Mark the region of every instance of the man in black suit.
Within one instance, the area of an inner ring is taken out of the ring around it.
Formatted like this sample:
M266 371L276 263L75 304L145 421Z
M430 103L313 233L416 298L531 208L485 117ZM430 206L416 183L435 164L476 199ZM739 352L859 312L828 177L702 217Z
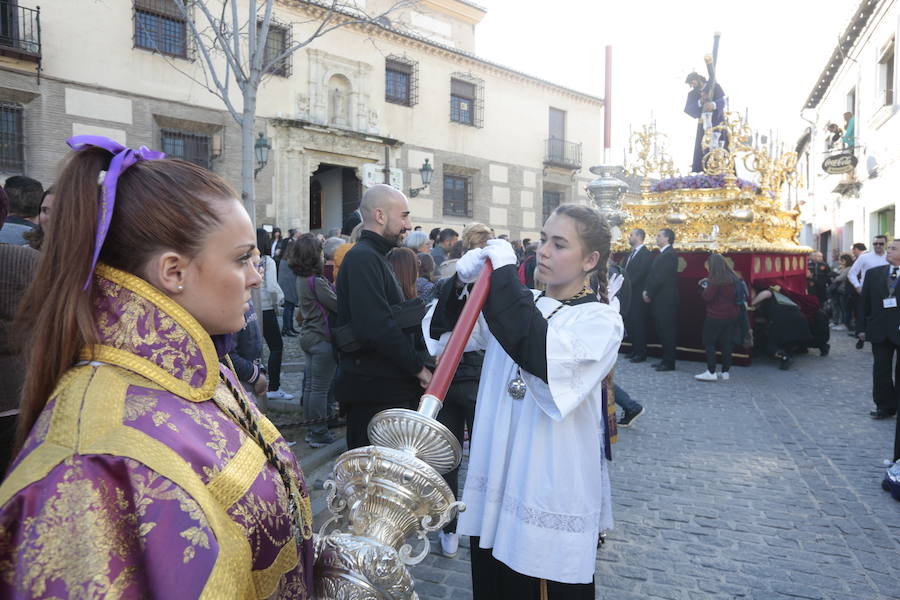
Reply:
M873 398L876 408L869 414L876 419L890 418L896 414L900 397L900 361L893 367L894 354L900 354L900 309L898 305L900 273L900 240L895 239L888 245L886 256L889 264L869 269L865 276L861 297L857 334L860 339L871 343L874 357L873 370ZM900 459L900 421L895 436L894 461Z
M660 253L652 263L643 290L643 301L649 304L656 328L662 347L662 360L653 367L658 371L674 371L676 346L678 297L677 278L678 257L672 245L675 240L675 234L670 228L664 228L657 233L656 242L660 249Z
M626 332L630 340L632 349L629 357L633 363L645 362L646 358L646 342L648 313L647 306L638 292L643 291L652 261L651 252L644 246L645 232L641 229L635 229L630 232L628 240L632 249L629 255L623 259L622 268L630 283L631 289L637 293L631 294L629 306L624 312Z

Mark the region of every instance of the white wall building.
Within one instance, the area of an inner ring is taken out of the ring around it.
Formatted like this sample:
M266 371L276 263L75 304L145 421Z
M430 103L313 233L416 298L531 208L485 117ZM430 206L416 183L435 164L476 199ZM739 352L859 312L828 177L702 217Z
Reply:
M829 253L835 247L844 253L854 242L864 242L869 248L873 236L879 234L895 237L899 231L896 211L900 182L900 119L896 116L900 106L895 68L900 30L900 4L892 0L862 0L840 37L837 45L806 102L802 115L813 124L797 145L803 149L800 167L806 185L805 196L801 190L803 231L800 242ZM854 114L855 138L851 148L826 149L827 125L834 122L843 129L845 112ZM853 152L858 163L849 174L827 174L821 165L828 156Z
M390 22L337 29L292 55L259 89L257 128L273 143L269 162L256 178L257 223L324 232L337 226L358 206L364 175L384 160L384 150L389 147L392 167L401 171L404 191L420 185L419 169L427 158L434 168L432 185L411 199L414 223L426 226L447 225L457 227L479 220L515 237L536 238L546 210L559 202L587 202L584 186L593 179L586 167L601 163L602 100L476 57L476 28L486 10L466 0L420 0L414 7L391 13ZM51 184L69 136L79 133L100 133L133 147L143 144L200 163L240 187L240 131L217 97L179 70L202 82L201 62L174 0L119 0L104 2L61 0L17 0L2 4L10 7L10 18L0 20L0 175L22 173ZM276 0L270 41L274 50L309 34L323 3L298 0ZM375 15L393 0L357 0ZM236 0L245 15L248 0ZM39 26L36 21L36 4L40 4ZM241 110L238 93L231 98Z

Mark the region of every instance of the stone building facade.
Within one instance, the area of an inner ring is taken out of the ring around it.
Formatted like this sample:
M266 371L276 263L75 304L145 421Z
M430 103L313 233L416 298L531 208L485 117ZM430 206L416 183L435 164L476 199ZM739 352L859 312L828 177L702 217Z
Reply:
M466 0L420 0L413 7L395 11L376 25L353 25L333 31L292 55L259 89L257 128L272 144L269 161L256 178L256 223L324 232L340 226L345 216L355 209L365 185L382 180L386 154L392 170L391 182L409 194L414 222L426 228L482 221L514 237L536 237L546 211L559 202L587 202L584 187L592 178L586 168L601 161L602 100L476 57L475 30L486 11ZM133 147L142 144L201 163L240 187L240 129L222 105L203 85L202 63L172 0L123 0L113 3L74 3L64 0L41 0L39 49L23 38L16 48L0 49L0 118L0 135L4 141L0 167L3 174L23 173L50 184L66 151L65 138L78 133L101 133ZM306 38L322 8L315 2L275 0L271 42L277 46ZM433 183L413 196L409 189L421 187L419 170L427 158L434 169ZM369 13L378 13L390 5L390 0L359 0ZM28 0L18 0L22 20L33 14ZM240 97L231 98L240 110Z
M801 150L800 170L806 183L806 190L801 190L803 230L801 242L829 254L833 248L846 253L854 242L870 244L873 237L880 234L896 237L900 232L897 211L897 190L900 183L900 153L897 142L900 131L898 89L895 68L900 30L900 5L882 0L865 0L858 2L804 107L802 115L813 124L801 137L797 148ZM833 123L844 129L846 112L853 115L853 137L828 147L828 124ZM824 168L825 160L837 161L843 156L854 165L848 173L828 173Z

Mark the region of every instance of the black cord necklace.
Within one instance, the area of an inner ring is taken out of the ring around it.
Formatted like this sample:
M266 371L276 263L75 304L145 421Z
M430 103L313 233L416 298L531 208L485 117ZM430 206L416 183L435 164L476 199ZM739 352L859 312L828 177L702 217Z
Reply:
M239 425L261 448L269 463L278 471L288 496L288 509L291 516L292 526L292 533L298 545L305 539L311 537L312 528L311 515L309 523L305 523L301 509L301 502L299 498L299 484L291 475L285 463L278 456L271 444L267 442L259 428L257 420L253 413L247 400L224 374L220 372L220 377L238 404L241 414L228 407L221 404L213 397L213 402L222 410L231 416L235 423ZM304 512L310 512L310 508L306 505Z
M527 386L521 374L521 369L517 364L516 376L508 384L507 390L511 398L515 400L521 400L525 397L527 390ZM585 287L578 293L567 299L560 301L560 305L544 318L548 321L560 311L563 307L572 305L576 301L589 295L594 293L592 289ZM542 291L534 300L535 306L539 300L545 296L546 292Z

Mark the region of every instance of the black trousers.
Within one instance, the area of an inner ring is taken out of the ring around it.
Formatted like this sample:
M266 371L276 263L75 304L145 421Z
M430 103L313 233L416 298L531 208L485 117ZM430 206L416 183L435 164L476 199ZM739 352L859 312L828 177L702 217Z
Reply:
M541 580L514 571L494 557L491 549L483 549L479 547L479 537L470 537L470 546L473 600L541 600ZM547 580L548 600L595 600L595 585L593 581L589 584L566 584Z
M873 399L876 407L884 411L893 413L897 410L900 397L900 361L900 347L888 339L872 343L873 360ZM894 363L895 355L898 355L896 365Z
M654 300L651 305L651 308L658 337L662 347L662 356L661 363L662 365L674 368L675 364L677 329L677 302L660 301Z
M283 340L279 330L275 309L262 311L263 319L263 336L269 349L269 356L267 365L268 375L268 391L276 391L280 389L280 376L282 364L283 350Z
M636 358L646 358L647 352L646 348L647 340L648 316L648 305L645 303L640 295L635 295L636 299L631 302L627 315L625 326L632 346L632 352Z
M370 445L367 428L372 417L383 410L394 408L416 409L418 401L424 391L416 378L380 378L349 373L342 368L335 384L335 396L339 404L346 411L347 427L346 433L348 450Z
M451 431L462 447L464 440L464 428L468 427L471 436L474 421L475 409L478 387L478 381L467 381L457 382L453 381L450 386L446 395L443 406L436 419ZM459 466L443 476L457 500L459 499L459 487L458 482ZM455 532L457 520L455 518L442 528L447 533Z
M717 360L716 355L717 346L721 352L722 356L722 371L727 373L732 363L732 352L734 344L734 328L736 324L735 319L714 319L707 317L704 322L702 333L702 341L705 350L708 372L715 373Z

